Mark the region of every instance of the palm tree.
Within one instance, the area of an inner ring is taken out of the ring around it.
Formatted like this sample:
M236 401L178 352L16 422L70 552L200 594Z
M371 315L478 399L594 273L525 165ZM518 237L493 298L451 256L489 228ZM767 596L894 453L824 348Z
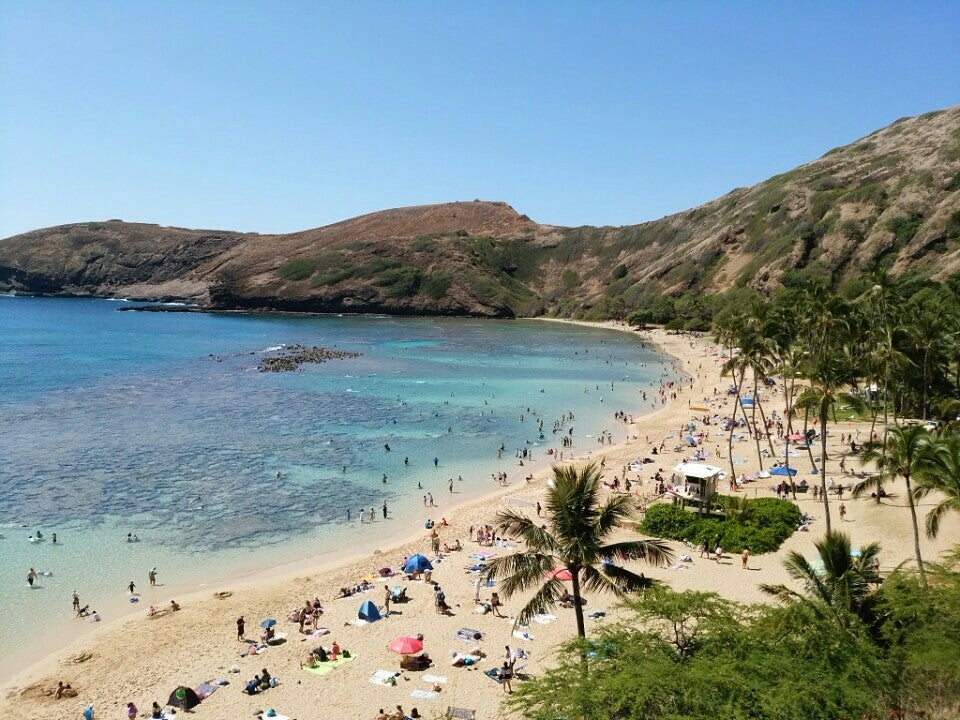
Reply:
M856 409L863 408L864 402L857 396L843 391L842 388L851 384L853 379L851 366L840 348L835 348L833 352L825 352L815 361L810 364L807 375L811 384L800 393L795 403L795 408L807 411L813 411L819 422L821 442L821 465L819 470L827 533L831 531L831 521L826 487L827 443L827 425L831 411L838 402L843 402Z
M669 564L673 555L666 543L658 540L632 540L603 544L619 523L631 517L634 511L633 499L627 495L615 495L602 502L600 495L600 470L592 463L581 468L553 466L553 482L545 500L550 519L544 527L523 514L513 510L501 511L497 517L497 524L525 543L526 550L490 560L485 576L501 579L500 589L503 596L508 597L540 585L539 589L516 616L516 625L526 624L533 616L557 605L565 590L563 583L554 576L554 571L567 571L570 575L578 635L585 638L583 610L581 603L582 591L607 591L619 597L650 586L654 582L612 562L639 559L655 564Z
M917 483L913 496L918 500L938 491L942 497L941 501L926 514L925 525L927 537L933 539L938 534L942 518L950 511L960 512L960 435L951 433L935 441L930 465L916 477Z
M800 593L784 585L761 584L761 590L786 602L804 602L819 612L825 608L835 613L842 625L849 612L862 618L869 612L870 588L871 583L879 583L880 579L874 568L880 551L880 544L872 543L859 549L859 554L853 553L850 538L842 532L829 531L815 545L823 564L823 569L815 567L800 553L792 551L783 563L789 575L804 584L804 592Z
M921 424L912 426L892 426L887 430L885 444L869 444L864 450L863 457L864 462L875 461L880 474L867 479L853 487L853 497L859 497L872 488L879 488L884 481L888 480L892 481L901 475L906 481L907 498L913 525L915 557L918 565L921 585L926 587L926 578L921 554L919 530L912 483L913 476L923 476L932 464L931 435Z

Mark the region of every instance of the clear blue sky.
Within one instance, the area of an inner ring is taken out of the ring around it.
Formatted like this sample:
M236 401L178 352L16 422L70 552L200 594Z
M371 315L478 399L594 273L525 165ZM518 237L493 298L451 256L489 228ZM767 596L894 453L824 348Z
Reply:
M805 162L900 118L960 103L960 1L934 2L592 2L214 2L0 1L0 237L58 223L113 218L184 226L274 232L297 230L388 207L479 198L506 201L535 220L558 224L628 224L679 211Z

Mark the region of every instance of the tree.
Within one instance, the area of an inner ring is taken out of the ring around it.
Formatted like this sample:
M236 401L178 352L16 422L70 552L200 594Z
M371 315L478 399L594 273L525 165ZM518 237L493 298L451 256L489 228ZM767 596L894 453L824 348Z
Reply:
M872 488L879 488L884 480L892 481L901 476L905 479L908 505L910 510L913 528L915 556L918 568L921 585L926 586L925 572L921 555L919 530L912 481L913 475L922 476L929 467L932 459L931 438L930 434L922 425L904 426L891 426L886 433L886 442L879 444L871 443L864 449L863 462L875 461L880 475L866 479L853 487L853 497L859 497Z
M960 512L960 435L951 433L936 440L933 445L929 466L917 476L917 484L913 496L919 500L935 492L940 494L942 499L926 514L925 525L927 537L934 538L938 534L942 518L950 511Z
M841 348L835 347L833 352L824 352L807 368L807 376L811 384L800 393L795 404L796 409L813 411L819 422L821 445L821 465L819 469L821 484L821 495L824 508L827 533L831 531L831 520L826 486L827 444L827 425L831 411L838 402L843 402L857 409L862 408L865 403L857 396L842 390L854 380L852 367Z
M879 577L874 568L880 549L879 544L874 543L861 547L858 554L853 554L850 539L846 534L835 531L828 531L824 538L814 543L823 564L823 569L815 567L800 553L792 551L783 563L790 577L804 583L804 593L799 593L783 585L761 584L761 590L789 603L799 602L809 605L817 612L828 611L843 625L851 617L866 618L870 612L871 584L879 583Z
M603 544L619 523L630 518L634 512L633 498L628 495L616 495L601 503L599 468L592 463L581 468L553 466L553 485L548 490L546 503L549 519L543 528L528 516L513 510L502 511L497 517L497 523L524 543L526 550L490 560L486 576L502 580L500 589L505 598L540 585L539 589L516 616L516 624L526 624L533 616L557 605L565 589L562 581L553 576L554 571L566 570L570 575L578 635L584 638L585 628L581 600L583 591L606 591L620 597L651 586L653 581L617 565L613 561L642 560L656 564L669 564L672 560L672 553L667 544L658 540L636 540Z

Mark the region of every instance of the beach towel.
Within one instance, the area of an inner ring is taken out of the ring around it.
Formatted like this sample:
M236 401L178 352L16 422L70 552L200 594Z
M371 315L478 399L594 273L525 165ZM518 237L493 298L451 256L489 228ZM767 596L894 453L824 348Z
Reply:
M207 698L219 688L219 685L207 683L202 683L195 688L196 693L202 701Z
M290 717L279 713L275 713L272 715L268 715L265 711L260 717L264 720L290 720Z
M317 638L327 634L329 634L330 630L326 628L318 628L309 633L306 637L311 638Z
M427 691L418 689L414 689L410 695L412 698L428 700L433 700L439 697L439 693L434 691Z
M484 672L486 676L492 679L499 684L502 683L502 679L499 676L499 668L492 668Z
M370 676L369 680L371 683L383 686L389 686L390 684L387 680L396 676L397 672L386 670L377 670Z
M349 657L339 657L336 661L321 662L314 668L307 667L302 668L305 670L316 675L325 675L329 673L334 669L342 665L355 659L355 656L351 654Z
M540 624L548 624L553 621L557 619L555 615L549 614L536 614L533 616L533 620Z
M464 627L459 630L456 634L457 639L467 642L475 643L483 639L483 635L480 631ZM479 638L475 637L479 635Z
M519 630L515 630L513 633L513 637L524 640L528 640L532 641L534 638L528 632Z
M447 677L427 674L422 676L422 681L430 683L438 683L442 684L447 682Z

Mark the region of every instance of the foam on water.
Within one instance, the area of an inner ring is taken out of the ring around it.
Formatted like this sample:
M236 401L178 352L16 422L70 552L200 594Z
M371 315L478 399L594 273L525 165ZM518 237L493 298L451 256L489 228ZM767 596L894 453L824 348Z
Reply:
M514 449L560 445L550 431L553 420L572 409L580 449L596 447L586 440L606 428L623 437L612 416L617 409L640 411L640 391L658 383L666 370L659 357L629 335L542 323L349 317L255 316L116 312L114 302L20 298L0 304L0 468L0 623L0 633L10 637L25 630L42 643L73 622L69 595L74 588L96 609L125 601L124 589L131 579L144 588L147 568L157 565L168 588L184 587L258 567L310 556L318 546L347 548L364 538L422 521L422 493L430 490L440 504L447 497L447 479L458 477L456 502L490 490L490 473L502 469L519 478ZM315 345L363 353L359 358L306 366L296 373L259 373L255 363L262 352L294 344ZM387 501L392 519L361 527L345 516ZM24 580L30 567L52 571L32 592ZM26 539L37 528L60 541L29 544ZM147 592L143 602L168 603L165 589ZM0 672L18 664L16 651L0 659ZM532 410L544 421L545 439L540 440ZM127 532L137 533L142 542L125 543ZM507 446L503 460L495 458L499 444Z

